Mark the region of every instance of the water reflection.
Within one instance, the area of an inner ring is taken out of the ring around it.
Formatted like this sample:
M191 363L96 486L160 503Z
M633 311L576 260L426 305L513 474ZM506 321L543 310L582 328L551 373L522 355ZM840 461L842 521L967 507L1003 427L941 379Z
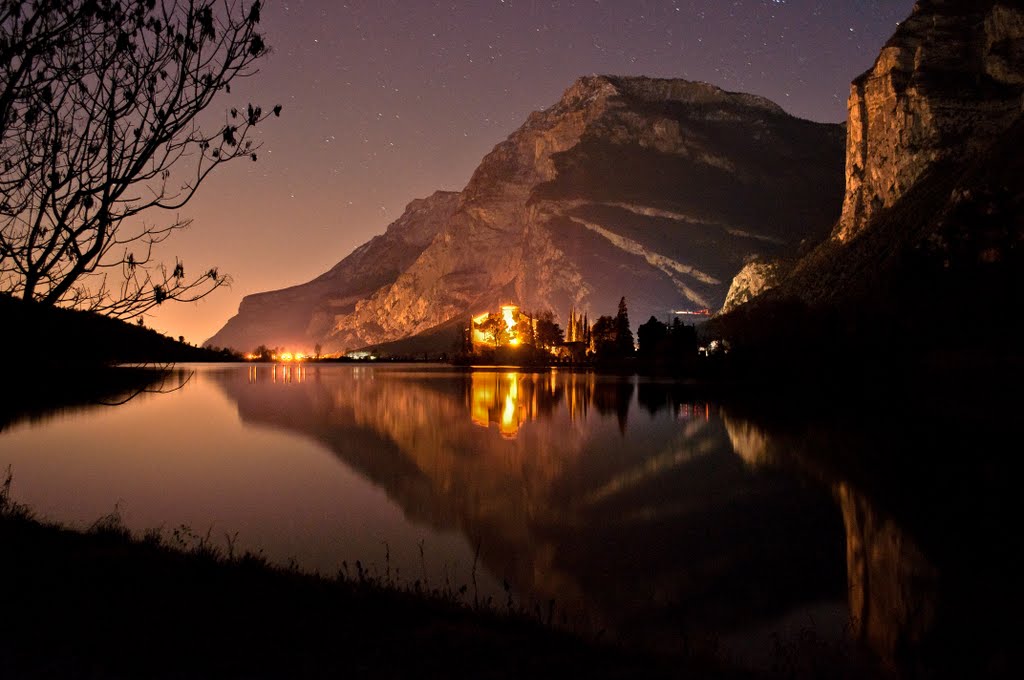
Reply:
M180 392L144 396L116 409L71 410L44 421L13 424L0 435L0 468L12 463L20 500L50 519L87 525L119 502L135 530L188 520L195 528L237 531L277 559L332 573L342 559L378 560L389 540L394 566L412 577L466 584L478 545L480 595L502 598L505 578L528 605L556 600L557 609L630 640L676 649L685 637L708 632L729 641L758 630L766 637L785 620L821 631L822 616L835 616L890 666L909 675L941 675L943 669L973 677L1013 667L1021 562L1014 530L1016 479L997 455L1013 437L1013 415L972 417L962 401L924 415L885 408L836 410L841 416L810 415L781 401L744 407L707 404L677 383L570 372L456 371L442 367L262 365L202 366ZM422 567L415 547L424 539L430 564Z
M953 430L939 426L944 419L901 410L898 417L880 417L853 430L841 422L795 422L748 412L743 417L726 411L722 418L737 453L754 466L801 467L831 491L843 517L851 631L892 670L905 677L985 677L1010 675L1019 653L1013 632L1021 603L1019 577L1022 564L1017 548L1007 544L1007 521L1015 506L1012 479L998 455L1009 421L986 417L970 427L959 411L960 424Z
M484 370L463 373L387 367L324 368L312 366L289 382L267 369L217 373L216 379L245 422L300 432L319 440L347 464L377 484L414 520L442 530L457 530L480 549L481 566L499 583L506 578L527 603L555 601L558 609L629 638L674 647L682 631L727 630L771 620L804 603L839 600L844 594L841 521L828 496L777 470L754 470L733 453L727 433L712 404L694 401L679 385L587 373Z
M537 419L543 413L548 413L561 399L561 388L547 376L514 372L479 372L471 374L468 393L468 400L472 422L484 428L495 427L502 437L513 439L523 424Z
M24 420L40 423L60 413L72 413L92 408L101 408L122 403L146 392L167 392L178 388L188 380L189 372L147 366L115 367L96 366L65 368L59 377L67 382L55 385L55 376L46 371L39 375L27 373L32 379L13 381L9 389L0 391L0 433Z

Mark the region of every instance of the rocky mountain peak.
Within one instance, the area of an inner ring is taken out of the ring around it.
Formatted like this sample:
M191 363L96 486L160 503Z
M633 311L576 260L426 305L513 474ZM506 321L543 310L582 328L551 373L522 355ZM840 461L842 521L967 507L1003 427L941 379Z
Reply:
M324 276L290 290L304 299L282 291L261 295L262 302L288 301L291 313L262 316L281 320L272 339L265 323L250 312L252 295L212 343L247 348L262 344L320 344L329 352L375 345L455 326L509 299L530 311L592 310L592 318L615 311L619 298L626 296L635 319L668 318L676 311L718 307L725 298L727 283L749 256L778 254L806 237L824 238L838 215L842 192L842 128L796 119L768 100L683 80L597 75L577 79L554 105L536 113L485 156L462 193L441 193L413 203L388 231L352 253ZM286 334L285 324L302 331Z
M763 97L751 94L730 92L714 85L703 82L674 79L653 78L641 76L628 77L612 76L603 77L616 89L619 95L633 100L650 103L659 103L672 102L696 107L701 106L729 106L763 111L770 114L784 116L788 115L779 105Z

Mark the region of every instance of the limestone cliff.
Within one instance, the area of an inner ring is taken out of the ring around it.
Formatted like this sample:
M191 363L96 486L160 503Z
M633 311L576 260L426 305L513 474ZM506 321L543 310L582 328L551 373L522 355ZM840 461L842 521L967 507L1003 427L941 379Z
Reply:
M786 269L785 265L781 260L766 261L755 259L746 264L733 279L721 310L723 314L733 310L757 296L777 286L783 277Z
M803 238L824 236L839 213L842 188L842 127L798 120L762 97L726 92L710 85L679 80L593 76L579 79L552 108L531 114L525 124L485 157L463 191L429 214L437 218L420 230L433 238L414 255L398 263L379 247L375 259L388 275L350 282L352 263L362 248L338 265L330 282L322 277L304 286L245 298L239 313L211 342L245 348L259 343L282 344L288 333L333 351L381 343L426 332L513 299L526 309L565 313L571 305L596 315L614 312L619 298L625 295L636 318L667 317L673 310L718 307L725 298L728 282L750 256L784 253ZM292 305L271 327L269 307ZM407 213L399 222L419 219Z
M913 351L926 347L1020 346L1019 304L1024 290L1024 264L1021 257L1024 235L1024 114L1024 2L1003 0L922 0L882 50L873 68L852 83L847 130L846 192L841 216L830 236L798 260L780 284L717 322L724 334L749 346L836 347L849 343L888 354L898 345ZM780 324L791 326L788 334L777 329Z
M881 211L894 205L929 169L940 162L986 151L1020 116L1024 83L1024 11L1019 2L972 0L935 0L919 2L913 12L883 49L873 67L851 84L847 133L846 194L841 218L833 237L845 243L863 231Z

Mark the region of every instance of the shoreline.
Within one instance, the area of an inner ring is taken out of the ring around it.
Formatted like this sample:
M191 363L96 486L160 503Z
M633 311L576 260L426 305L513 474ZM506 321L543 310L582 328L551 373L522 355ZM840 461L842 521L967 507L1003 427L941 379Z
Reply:
M389 582L359 570L330 577L271 564L258 553L236 554L196 535L176 545L156 532L134 537L114 514L101 519L85 532L36 521L29 510L11 501L5 488L0 495L0 544L5 546L0 575L7 588L0 626L0 675L7 677L335 677L342 674L366 677L513 677L584 672L591 677L675 677L683 667L701 676L741 677L710 657L663 657L618 647L596 637L565 630L548 619L520 609L467 603L464 591Z

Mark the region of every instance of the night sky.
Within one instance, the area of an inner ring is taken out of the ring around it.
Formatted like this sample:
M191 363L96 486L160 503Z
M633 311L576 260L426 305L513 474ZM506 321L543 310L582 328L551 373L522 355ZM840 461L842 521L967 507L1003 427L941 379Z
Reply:
M213 104L218 110L249 101L268 106L283 104L283 115L261 127L259 161L223 166L180 213L195 220L192 228L166 244L165 259L179 255L191 273L217 266L235 279L232 288L219 290L200 303L167 305L146 321L161 331L198 343L212 335L236 310L243 295L302 283L322 273L397 218L409 201L439 189L460 190L484 155L524 122L529 112L552 105L578 76L596 73L686 78L768 97L794 115L820 121L845 121L849 81L871 66L882 45L912 9L914 0L476 0L471 2L422 0L269 0L261 24L272 50L255 77L233 86L231 94Z

